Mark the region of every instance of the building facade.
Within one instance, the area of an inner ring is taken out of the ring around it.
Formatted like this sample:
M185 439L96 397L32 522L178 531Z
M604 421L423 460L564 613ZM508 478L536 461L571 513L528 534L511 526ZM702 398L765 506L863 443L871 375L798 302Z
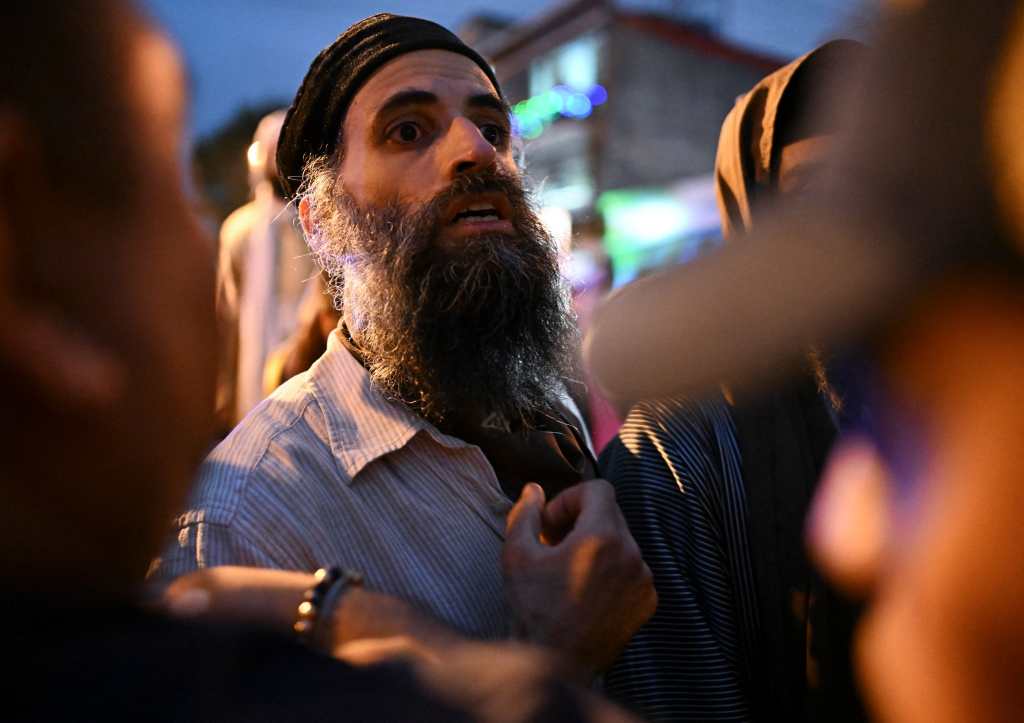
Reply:
M720 126L737 97L784 61L750 52L717 39L702 18L688 18L618 5L611 0L567 0L529 22L511 25L486 17L474 18L459 31L491 61L514 111L514 124L522 140L525 167L547 212L571 218L575 240L593 244L598 238L613 264L617 285L660 265L689 258L720 237L712 176Z

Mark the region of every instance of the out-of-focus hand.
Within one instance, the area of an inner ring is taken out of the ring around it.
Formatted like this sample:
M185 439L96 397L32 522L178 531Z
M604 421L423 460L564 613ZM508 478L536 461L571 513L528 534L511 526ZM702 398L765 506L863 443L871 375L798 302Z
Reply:
M354 666L367 666L386 662L403 661L413 665L436 665L442 662L438 652L421 644L417 639L403 635L389 637L373 638L364 638L334 645L332 655L337 659L342 660Z
M209 617L219 620L269 627L289 634L296 617L297 607L305 590L316 583L312 574L294 571L235 566L220 566L201 569L176 579L164 590L161 603L168 612L179 617Z
M550 651L519 643L490 643L467 642L449 648L440 664L432 665L419 664L415 668L420 678L432 692L459 708L468 712L473 720L485 723L553 723L568 720L584 720L594 723L639 723L632 716L589 691L567 683L564 679L564 665Z
M541 486L528 483L508 517L503 560L506 592L521 633L528 640L555 649L564 655L581 676L592 676L608 667L640 626L652 616L658 602L651 575L615 501L614 490L607 481L596 479L571 487L546 504Z
M354 587L342 595L333 613L332 622L333 654L350 662L369 661L378 662L389 650L397 657L419 657L428 662L442 658L447 649L464 641L464 637L429 614L394 596L360 587Z

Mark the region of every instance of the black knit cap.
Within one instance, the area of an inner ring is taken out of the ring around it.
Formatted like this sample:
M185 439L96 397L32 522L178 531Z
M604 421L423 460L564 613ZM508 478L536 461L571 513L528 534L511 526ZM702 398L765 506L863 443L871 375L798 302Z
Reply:
M309 158L333 153L337 145L347 109L358 90L382 65L403 54L420 50L439 49L461 54L473 60L485 73L500 96L501 91L493 70L484 58L441 25L424 19L380 13L353 24L314 59L285 117L277 148L278 172L287 196L293 197L300 186L303 166Z

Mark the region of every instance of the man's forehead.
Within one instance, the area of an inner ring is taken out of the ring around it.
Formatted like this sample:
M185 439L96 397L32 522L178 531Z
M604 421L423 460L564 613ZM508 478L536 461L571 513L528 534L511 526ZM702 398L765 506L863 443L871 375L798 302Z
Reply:
M432 49L406 53L386 63L369 78L356 94L347 115L371 114L396 92L411 90L423 90L433 93L443 100L462 100L471 96L487 93L498 95L496 90L481 68L471 59L461 54L443 50Z

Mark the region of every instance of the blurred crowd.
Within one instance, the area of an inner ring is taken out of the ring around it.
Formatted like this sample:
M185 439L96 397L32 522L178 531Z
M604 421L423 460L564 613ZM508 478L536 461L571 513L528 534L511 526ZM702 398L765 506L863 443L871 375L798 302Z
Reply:
M382 13L356 23L318 50L291 104L260 121L246 156L252 197L210 239L196 218L182 162L188 85L177 49L130 0L43 0L7 11L0 116L0 365L10 383L3 420L2 599L11 630L4 719L631 721L1016 721L1024 719L1023 492L1018 464L1024 417L1024 1L888 3L866 43L835 39L764 76L723 117L713 174L725 242L695 260L611 290L612 269L599 244L562 238L535 206L506 95L485 56L433 21Z

